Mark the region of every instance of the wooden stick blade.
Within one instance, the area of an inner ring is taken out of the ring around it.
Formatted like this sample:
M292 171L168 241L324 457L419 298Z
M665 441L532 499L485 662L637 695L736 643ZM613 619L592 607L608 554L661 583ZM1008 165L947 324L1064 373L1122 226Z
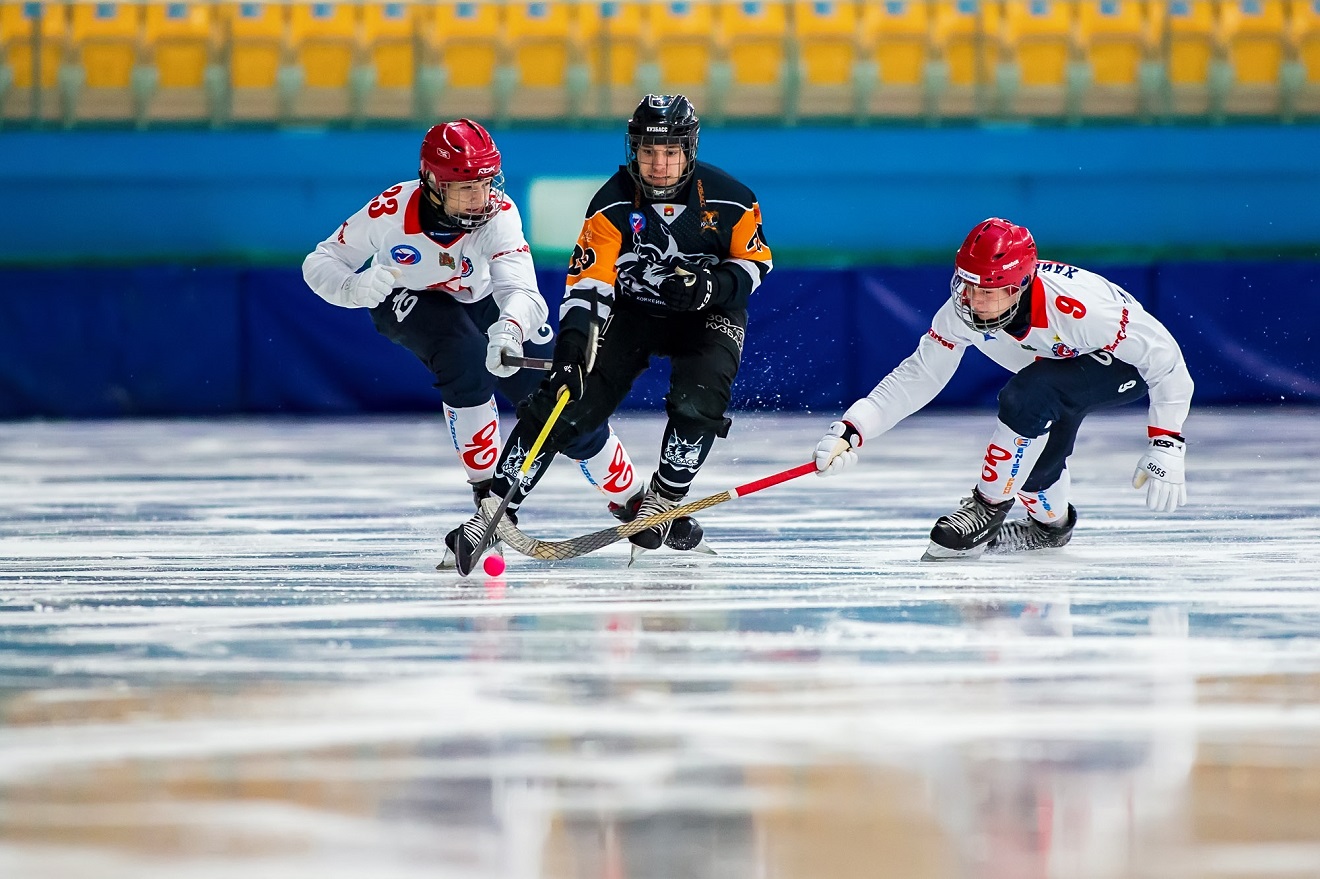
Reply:
M656 526L816 471L813 461L671 509L663 512L581 536L560 541L543 541L525 534L505 517L498 522L498 536L509 546L523 555L543 560L566 560L584 555ZM494 505L494 499L488 498L483 503L483 508L488 504Z

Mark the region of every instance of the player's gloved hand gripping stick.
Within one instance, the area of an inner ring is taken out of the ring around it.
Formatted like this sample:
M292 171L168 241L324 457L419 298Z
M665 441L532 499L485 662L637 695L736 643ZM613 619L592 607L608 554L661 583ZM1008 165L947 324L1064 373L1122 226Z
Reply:
M529 472L541 449L563 410L570 400L569 388L561 388L553 410L524 459L517 477L507 492L490 513L488 522L471 556L466 559L455 553L456 567L461 576L467 576L490 546L499 524L503 520L511 499L515 496L523 480ZM483 513L487 511L483 504Z
M565 560L586 554L653 527L782 483L816 471L817 466L814 460L780 472L674 508L660 513L592 533L561 541L544 541L528 536L506 519L498 521L498 535L506 544L522 554L542 560ZM495 509L494 498L487 498L482 504L483 513L487 508Z
M523 461L517 479L510 487L507 493L491 511L487 524L470 558L462 558L456 553L456 567L461 576L467 576L491 544L512 498L529 472L541 449L563 410L572 399L571 390L566 386L559 389L554 407ZM589 323L586 351L587 362L584 369L584 376L590 372L594 363L599 337L599 307L597 299L592 299L591 318ZM501 359L508 363L507 355L502 355ZM487 508L483 503L482 512L486 514Z

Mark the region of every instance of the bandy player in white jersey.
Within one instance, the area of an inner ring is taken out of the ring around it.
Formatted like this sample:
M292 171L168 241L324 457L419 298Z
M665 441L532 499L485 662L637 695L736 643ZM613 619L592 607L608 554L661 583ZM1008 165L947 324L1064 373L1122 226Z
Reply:
M415 354L434 375L453 442L478 505L488 495L502 445L494 391L514 404L531 394L542 380L540 374L503 363L505 355L550 358L553 348L545 322L549 309L537 286L532 259L517 207L504 193L501 156L486 128L473 121L461 119L432 127L422 142L419 178L391 185L340 225L303 262L303 276L313 291L335 306L369 309L378 332ZM576 439L565 451L612 503L624 503L636 490L633 466L624 448L607 424Z
M998 422L985 450L979 482L957 511L936 520L924 561L973 557L985 552L1008 552L1059 547L1069 542L1078 516L1070 500L1068 461L1082 420L1089 412L1149 396L1148 447L1138 462L1132 485L1145 489L1148 508L1169 513L1186 503L1183 425L1189 411L1193 383L1177 343L1167 329L1122 288L1093 273L1062 263L1038 262L1035 242L1027 229L996 217L977 224L957 251L950 295L915 351L832 425L814 452L819 475L834 474L857 462L857 449L929 403L952 377L966 348L972 345L1015 374L999 394ZM1025 520L1004 522L1016 498L1022 500L1027 513Z

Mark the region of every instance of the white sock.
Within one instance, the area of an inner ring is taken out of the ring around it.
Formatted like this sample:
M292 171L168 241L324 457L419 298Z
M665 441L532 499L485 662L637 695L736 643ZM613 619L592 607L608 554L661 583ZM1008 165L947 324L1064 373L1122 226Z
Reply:
M1047 432L1038 437L1025 437L1017 434L1000 420L987 446L983 461L983 468L978 488L984 498L994 503L1012 499L1020 486L1024 484L1045 446L1049 436Z
M609 437L602 450L590 458L578 461L578 465L586 479L603 493L613 503L622 504L637 492L638 485L633 464L626 450L611 427Z
M469 482L473 483L492 478L500 454L502 442L497 408L493 395L488 402L477 406L456 409L444 404L444 411L451 438Z
M1036 492L1019 492L1018 497L1026 508L1030 517L1045 525L1062 524L1067 521L1067 512L1070 496L1071 481L1069 471L1065 468L1055 483L1047 488Z

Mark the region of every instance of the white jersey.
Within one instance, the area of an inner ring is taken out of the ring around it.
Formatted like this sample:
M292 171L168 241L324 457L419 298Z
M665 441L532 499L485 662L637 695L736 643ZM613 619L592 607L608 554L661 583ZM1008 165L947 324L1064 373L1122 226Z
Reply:
M1097 274L1062 263L1042 261L1032 287L1030 328L1021 340L1002 330L984 333L970 329L958 316L951 300L944 303L914 353L904 360L867 395L850 406L842 418L855 426L864 440L880 435L930 402L948 383L968 346L974 346L995 362L1016 373L1039 358L1064 359L1104 352L1135 367L1149 387L1149 427L1180 434L1189 411L1193 385L1181 352L1171 333L1126 291Z
M538 289L530 249L524 235L519 211L511 200L506 199L494 217L480 228L458 235L452 243L443 246L424 233L418 220L419 200L424 197L419 180L410 180L390 187L353 215L319 245L303 262L303 276L310 287L328 303L345 305L338 294L344 282L369 261L400 270L397 286L418 293L429 291L471 304L492 295L499 306L502 318L516 320L528 337L545 322L549 310Z

